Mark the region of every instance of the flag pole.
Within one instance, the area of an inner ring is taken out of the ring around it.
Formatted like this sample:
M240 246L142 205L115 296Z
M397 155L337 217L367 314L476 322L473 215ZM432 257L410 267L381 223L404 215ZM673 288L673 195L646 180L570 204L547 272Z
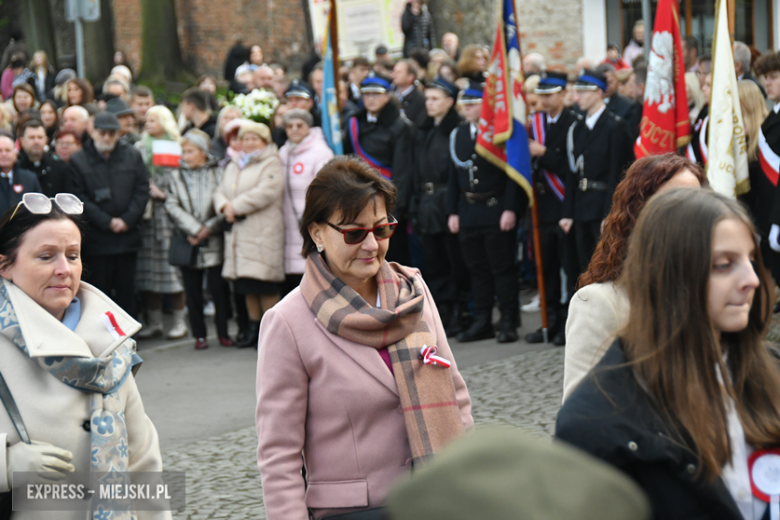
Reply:
M329 35L333 58L333 75L336 92L336 101L339 113L340 115L342 109L339 92L340 65L339 54L338 22L337 11L337 4L338 0L331 0L330 4L331 6L329 17Z
M548 332L548 320L546 298L544 279L544 272L541 251L540 236L537 205L538 199L534 182L532 187L533 199L531 202L532 224L532 230L534 249L534 254L537 276L537 283L540 305L540 309L542 321L542 330L545 343L549 343ZM520 39L518 36L517 41L520 54L520 69L523 75L524 82L526 78L522 63L522 48ZM515 16L518 13L516 0L512 0ZM519 35L519 23L516 27ZM527 120L523 123L527 125Z

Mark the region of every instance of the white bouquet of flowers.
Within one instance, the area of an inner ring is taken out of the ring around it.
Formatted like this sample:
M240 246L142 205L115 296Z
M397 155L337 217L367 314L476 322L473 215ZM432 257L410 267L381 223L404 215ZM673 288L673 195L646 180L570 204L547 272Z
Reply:
M234 97L229 105L239 108L245 118L260 123L269 124L274 113L279 104L279 100L273 91L256 89L248 94L240 94Z

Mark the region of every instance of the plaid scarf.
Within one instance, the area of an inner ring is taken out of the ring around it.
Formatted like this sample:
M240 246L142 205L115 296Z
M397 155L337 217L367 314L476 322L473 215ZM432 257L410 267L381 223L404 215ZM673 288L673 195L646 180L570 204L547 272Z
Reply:
M424 291L422 282L416 271L396 264L383 263L376 277L381 308L372 307L350 287L334 276L319 253L313 252L307 256L305 274L301 283L302 295L317 318L330 332L353 342L378 349L387 347L392 363L413 458L416 463L437 452L450 441L463 434L464 428L461 420L451 373L445 367L424 364L420 358L423 345L433 346L433 340L427 324L423 319Z

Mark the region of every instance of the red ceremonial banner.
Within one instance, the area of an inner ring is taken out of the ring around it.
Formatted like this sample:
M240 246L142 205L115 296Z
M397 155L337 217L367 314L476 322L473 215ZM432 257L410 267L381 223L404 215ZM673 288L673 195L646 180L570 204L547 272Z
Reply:
M684 75L685 71L682 50L682 43L679 22L679 5L677 0L658 0L654 31L651 36L651 47L640 130L640 134L634 148L636 158L673 152L687 145L691 137L691 131Z
M484 96L477 138L477 143L502 162L506 163L506 151L501 145L511 133L513 126L511 118L511 101L508 96L508 83L503 25L499 23L488 75L484 87Z

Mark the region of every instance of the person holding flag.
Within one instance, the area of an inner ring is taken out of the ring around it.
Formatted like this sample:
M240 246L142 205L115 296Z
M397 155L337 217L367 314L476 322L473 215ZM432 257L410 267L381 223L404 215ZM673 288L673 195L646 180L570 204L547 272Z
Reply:
M505 173L515 184L520 186L529 200L533 201L531 158L526 127L527 104L524 95L524 78L518 28L516 24L517 14L514 0L502 0L502 10L496 33L496 37L488 68L475 145L476 153ZM517 286L516 281L499 293L499 304L502 319L498 325L498 342L511 342L519 339L516 330L520 325L519 300L517 296ZM512 250L516 252L515 241L517 217L522 216L526 205L504 206L499 219L499 230L511 236ZM473 274L474 268L471 264L478 261L478 257L469 260L468 255L486 254L475 249L463 254ZM478 194L494 207L498 204L499 191L489 196ZM510 290L515 292L514 301L502 300L501 294L507 295ZM472 329L481 325L484 317L478 316ZM470 183L468 193L478 193ZM498 259L495 266L503 266L503 259ZM514 183L506 182L506 190ZM516 253L512 253L513 267ZM479 283L473 279L475 289ZM508 271L502 271L501 276L505 276ZM537 264L537 275L541 274ZM547 319L543 313L543 323Z
M637 159L653 155L660 155L676 151L687 146L691 138L691 129L684 74L685 69L679 20L679 5L677 0L658 0L655 23L650 42L651 46L640 129L640 134L634 145L634 153Z
M565 327L568 311L568 301L561 305L561 272L562 267L567 275L567 296L573 296L577 273L569 260L573 252L573 236L563 232L558 223L561 218L565 191L565 179L570 177L566 148L567 133L571 126L583 118L564 104L564 95L567 82L567 74L549 71L542 75L535 93L539 96L544 111L531 114L531 129L533 138L529 143L531 155L534 159L534 181L540 240L540 248L535 258L543 263L544 283L549 324L549 335L556 346L565 345ZM543 329L539 329L525 337L527 343L542 343L544 339Z
M608 110L603 100L603 94L607 88L605 76L590 69L585 69L575 84L577 102L586 115L570 127L567 133L567 157L571 174L565 180L565 194L562 211L562 217L558 224L566 234L573 233L575 240L575 262L577 277L586 271L596 244L600 237L604 220L611 209L613 193L631 156L630 146L626 137L629 133L623 120Z
M514 317L519 315L519 288L517 267L515 263L516 239L516 217L528 207L528 198L524 190L506 175L505 171L476 152L476 141L483 101L483 85L470 80L469 87L460 94L458 101L459 108L466 120L451 133L449 138L450 170L447 197L448 226L451 233L458 234L463 258L470 271L474 302L474 319L470 327L457 335L458 342L469 342L496 337L491 318L494 301L498 300L502 318L498 331L498 342L512 342L518 339Z
M711 98L709 106L708 148L707 176L711 186L715 191L729 197L734 198L750 191L747 150L748 146L739 98L731 41L729 36L728 19L726 0L718 0L716 8L716 21L713 42L713 60Z
M344 154L355 154L395 184L398 190L398 197L395 217L399 223L397 227L387 255L388 261L394 261L404 265L411 265L407 227L408 222L406 214L409 208L413 178L414 164L412 149L412 124L402 116L398 107L391 99L391 86L388 81L378 76L372 76L365 79L361 86L363 107L350 119L345 130Z

